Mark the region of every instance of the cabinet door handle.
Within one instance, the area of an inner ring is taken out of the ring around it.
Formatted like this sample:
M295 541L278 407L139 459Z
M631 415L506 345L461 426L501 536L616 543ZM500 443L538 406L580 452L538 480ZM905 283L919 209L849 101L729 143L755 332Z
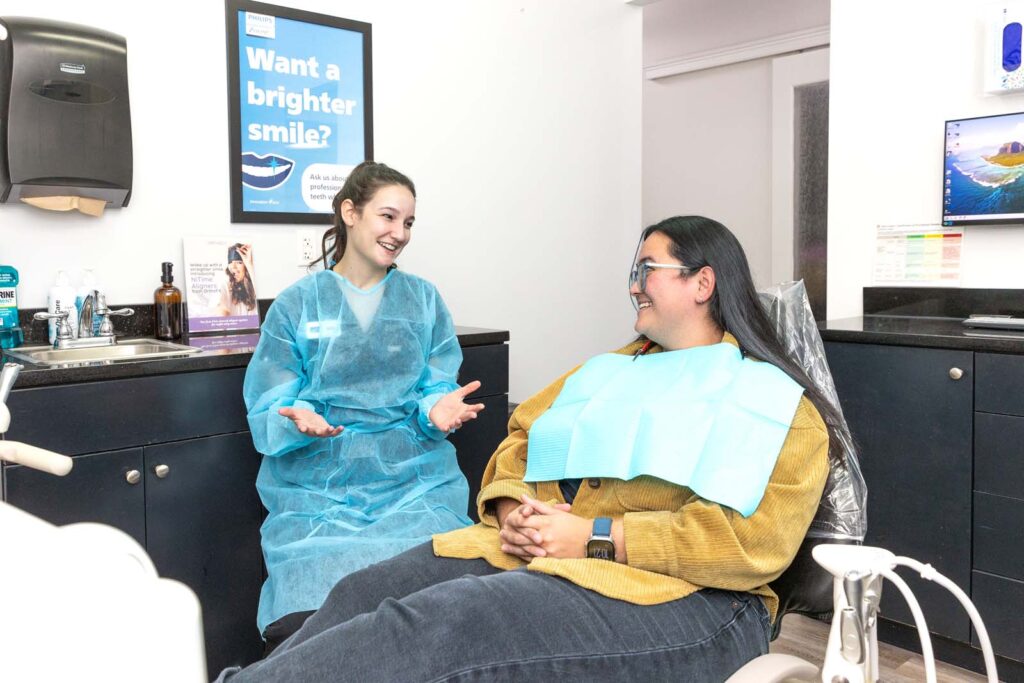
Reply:
M952 367L949 371L949 376L953 381L959 380L963 377L964 373L961 369L956 367Z
M155 466L153 471L158 478L165 478L169 473L169 466L164 464L160 464Z
M129 485L134 485L138 483L141 479L141 473L137 470L134 469L129 471L125 475L125 479Z

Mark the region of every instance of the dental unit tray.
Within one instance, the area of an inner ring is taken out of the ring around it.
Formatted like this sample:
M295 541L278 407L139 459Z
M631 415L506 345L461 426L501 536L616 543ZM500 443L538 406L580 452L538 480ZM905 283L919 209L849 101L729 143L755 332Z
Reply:
M1007 315L972 315L962 321L962 324L967 327L978 328L984 328L1008 330L1020 331L1024 332L1024 318L1020 317L1014 317Z

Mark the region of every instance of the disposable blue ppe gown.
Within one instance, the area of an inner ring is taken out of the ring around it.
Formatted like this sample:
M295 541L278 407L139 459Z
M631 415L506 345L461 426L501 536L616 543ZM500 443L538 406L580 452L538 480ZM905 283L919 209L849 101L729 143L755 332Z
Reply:
M340 577L426 541L430 535L467 525L468 485L457 464L454 448L428 420L429 411L441 396L455 389L462 354L449 313L433 284L394 269L371 290L362 291L329 269L304 278L281 293L270 308L246 374L243 391L254 445L264 455L256 486L269 514L262 527L262 545L268 573L260 598L258 624L260 631L286 614L317 609ZM317 412L331 425L345 427L339 436L326 438L301 434L291 420L277 413L281 407L303 407ZM359 297L379 297L375 315L360 322L355 311L361 308Z

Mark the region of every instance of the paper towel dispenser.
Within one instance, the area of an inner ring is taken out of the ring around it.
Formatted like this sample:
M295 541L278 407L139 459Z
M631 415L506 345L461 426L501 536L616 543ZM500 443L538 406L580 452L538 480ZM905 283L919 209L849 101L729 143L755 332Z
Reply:
M70 195L106 200L113 207L127 206L130 197L133 171L132 141L127 76L126 42L123 37L104 30L52 20L22 17L0 17L0 202L16 201L22 198Z

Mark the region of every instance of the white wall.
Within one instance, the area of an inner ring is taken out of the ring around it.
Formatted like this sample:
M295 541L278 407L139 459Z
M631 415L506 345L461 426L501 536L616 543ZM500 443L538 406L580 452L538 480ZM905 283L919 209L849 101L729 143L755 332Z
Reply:
M704 215L724 223L737 237L745 249L757 285L769 284L771 272L770 185L771 155L771 62L763 59L644 82L643 147L643 221L645 225L673 215Z
M987 3L970 0L935 0L912 2L838 0L832 3L831 29L829 169L828 306L830 319L861 314L863 286L870 286L875 234L877 224L938 223L941 219L942 156L945 120L1023 111L1024 94L988 96L983 94L984 29L981 17ZM1024 271L1019 264L1024 251L1024 227L966 227L962 255L962 287L1024 288Z
M626 272L640 218L640 165L642 10L618 0L455 0L429 4L418 0L293 0L294 7L373 23L374 156L412 176L420 196L414 240L401 260L402 267L437 283L458 324L511 330L511 399L520 401L578 361L630 339L633 314L626 293ZM296 226L231 225L229 199L224 8L218 0L190 0L157 10L129 0L8 0L1 9L4 16L38 16L100 27L127 37L135 167L131 205L94 219L81 215L49 213L19 205L0 205L0 262L16 266L21 274L20 305L41 308L57 268L95 267L114 304L151 302L163 260L173 261L181 273L181 237L194 234L244 236L254 243L258 295L272 297L296 278Z

